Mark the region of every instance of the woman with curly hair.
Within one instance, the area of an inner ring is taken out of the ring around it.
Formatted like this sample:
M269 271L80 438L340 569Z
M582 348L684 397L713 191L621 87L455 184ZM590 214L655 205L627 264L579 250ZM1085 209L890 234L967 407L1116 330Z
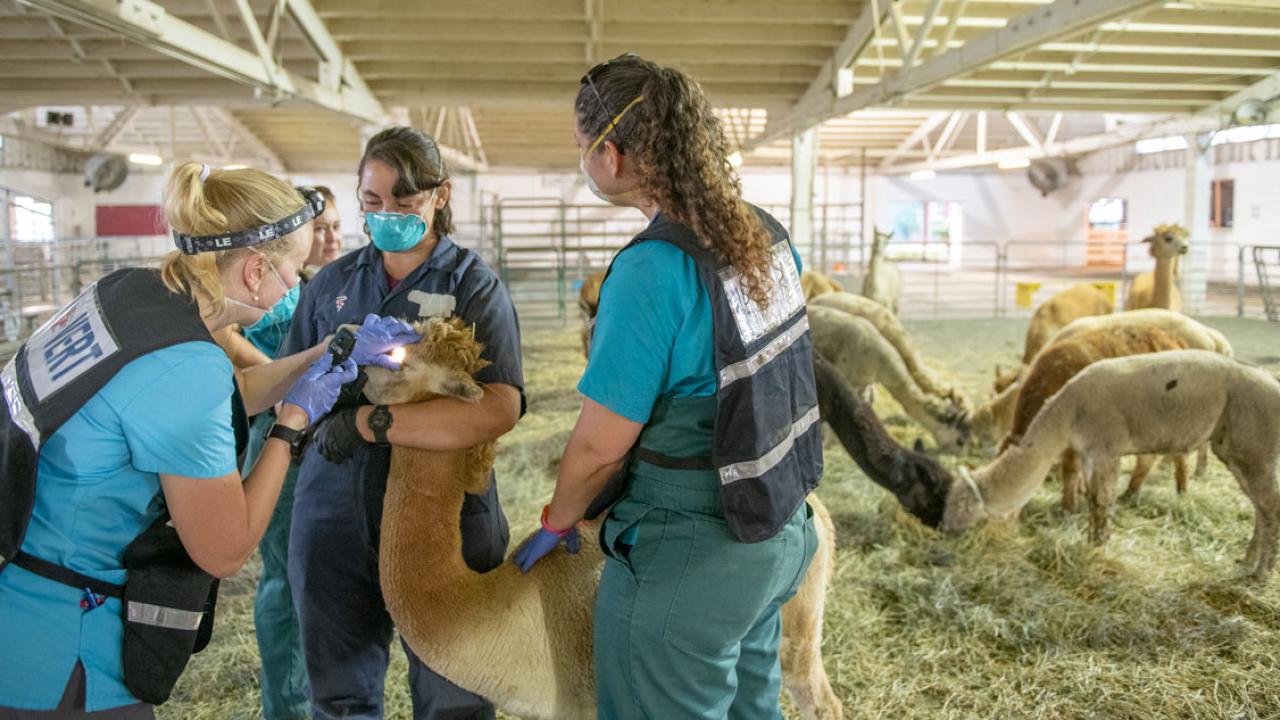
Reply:
M525 571L564 540L569 551L577 549L576 522L613 502L601 527L601 541L608 557L598 593L595 623L597 689L600 718L780 718L780 608L796 591L818 542L804 498L821 476L821 446L808 326L799 279L799 259L778 221L742 200L720 121L696 84L682 73L629 54L596 66L583 77L575 105L576 135L587 185L602 200L644 212L650 223L614 260L604 282L587 368L578 388L586 398L562 459L553 500L543 511L542 528L514 557Z

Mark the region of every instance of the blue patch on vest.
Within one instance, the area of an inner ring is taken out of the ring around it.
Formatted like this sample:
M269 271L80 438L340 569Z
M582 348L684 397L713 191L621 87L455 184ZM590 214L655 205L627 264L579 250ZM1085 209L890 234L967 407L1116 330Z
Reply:
M48 397L117 352L119 348L102 313L95 284L89 288L72 303L32 335L24 349L33 390L38 401L42 402Z

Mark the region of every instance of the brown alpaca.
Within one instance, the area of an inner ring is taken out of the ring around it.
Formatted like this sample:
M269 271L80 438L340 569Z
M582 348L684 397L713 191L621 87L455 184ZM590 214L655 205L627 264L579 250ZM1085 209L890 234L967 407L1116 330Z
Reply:
M1088 283L1079 283L1054 295L1035 310L1026 334L1022 363L1029 366L1034 360L1036 355L1057 332L1075 320L1082 317L1111 314L1114 310L1114 304L1105 293Z
M485 697L505 712L531 720L588 720L596 717L592 643L594 606L603 558L595 537L598 525L584 523L581 551L573 556L560 548L547 555L526 576L510 561L483 575L470 570L463 560L458 516L465 492L482 492L488 484L496 445L491 443L458 451L429 451L397 446L393 449L383 514L380 571L386 607L411 648L429 666L462 687ZM785 685L805 718L841 718L843 709L831 689L821 662L822 621L826 590L834 567L834 525L822 504L811 495L821 543L797 596L783 608L782 667ZM483 392L470 375L484 365L472 330L455 319L420 324L423 341L410 348L399 374L370 366L365 394L379 404L414 402L442 395L477 402Z
M1001 444L1000 453L1018 444L1036 416L1050 397L1054 395L1073 377L1092 363L1103 359L1188 348L1186 342L1158 328L1142 327L1114 327L1086 333L1052 344L1038 354L1019 390L1015 407L1012 428ZM1063 506L1068 512L1076 509L1080 481L1077 458L1073 450L1069 448L1062 455ZM1125 496L1135 494L1147 472L1138 473L1145 461L1147 471L1152 461L1141 455ZM1183 457L1179 455L1175 457L1178 493L1184 493L1186 488L1186 469Z
M1152 235L1144 239L1143 243L1149 243L1149 254L1157 260L1154 272L1140 274L1134 278L1125 303L1125 310L1148 308L1161 308L1182 312L1182 300L1180 292L1174 283L1178 265L1178 259L1188 251L1188 231L1178 224L1156 225Z
M606 275L606 272L599 272L586 277L580 289L578 303L582 323L581 334L581 339L584 357L588 357L591 338L591 331L594 319L598 310L602 285Z
M811 271L806 271L801 274L801 284L805 299L808 301L820 296L836 292L844 292L843 286L837 281L822 273Z

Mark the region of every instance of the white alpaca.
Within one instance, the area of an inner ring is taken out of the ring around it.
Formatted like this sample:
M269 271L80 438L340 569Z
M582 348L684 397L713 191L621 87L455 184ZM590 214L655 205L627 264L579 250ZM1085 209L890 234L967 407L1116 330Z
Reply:
M862 295L871 299L890 309L893 313L897 314L902 290L902 275L896 263L884 257L886 247L893 233L884 233L873 227L873 243L866 274L863 280Z
M942 524L945 531L958 532L985 518L1012 516L1026 503L1057 458L1069 448L1081 458L1091 509L1091 540L1104 543L1111 531L1118 461L1124 454L1181 453L1209 442L1215 454L1226 464L1255 508L1255 527L1244 561L1244 572L1259 581L1268 578L1274 566L1277 534L1280 529L1280 493L1276 485L1277 462L1280 458L1280 384L1269 373L1208 351L1180 350L1098 361L1071 379L1041 410L1019 443L990 464L972 473L962 471L950 490Z
M908 334L891 310L869 298L846 292L834 292L820 296L810 301L811 305L829 307L837 309L870 322L897 351L912 378L924 392L948 400L953 400L968 410L971 406L968 400L954 387L944 382L919 359Z
M930 432L941 450L951 452L959 451L967 441L969 425L966 409L956 402L925 393L912 378L898 352L869 321L830 307L815 305L808 308L808 317L815 351L835 366L857 393L877 382L884 386L910 416Z

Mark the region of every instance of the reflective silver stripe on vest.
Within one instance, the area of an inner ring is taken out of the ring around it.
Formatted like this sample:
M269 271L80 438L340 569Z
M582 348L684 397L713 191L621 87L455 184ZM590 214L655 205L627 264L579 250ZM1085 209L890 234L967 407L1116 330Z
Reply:
M0 384L3 388L3 392L10 416L14 423L28 435L34 447L38 449L41 443L40 433L29 410L24 403L16 374L16 368L17 354L5 366L4 370L0 374Z
M719 468L720 482L725 485L744 479L760 477L766 473L786 456L794 445L796 438L802 435L815 423L819 421L819 409L816 405L794 422L788 435L772 449L758 459L741 462Z
M719 374L719 385L722 389L737 380L752 376L784 350L788 348L810 329L807 316L802 318L776 337L763 348L753 355L745 359L722 368Z
M204 613L188 611L151 604L127 601L127 618L129 622L183 631L194 631L198 629Z

